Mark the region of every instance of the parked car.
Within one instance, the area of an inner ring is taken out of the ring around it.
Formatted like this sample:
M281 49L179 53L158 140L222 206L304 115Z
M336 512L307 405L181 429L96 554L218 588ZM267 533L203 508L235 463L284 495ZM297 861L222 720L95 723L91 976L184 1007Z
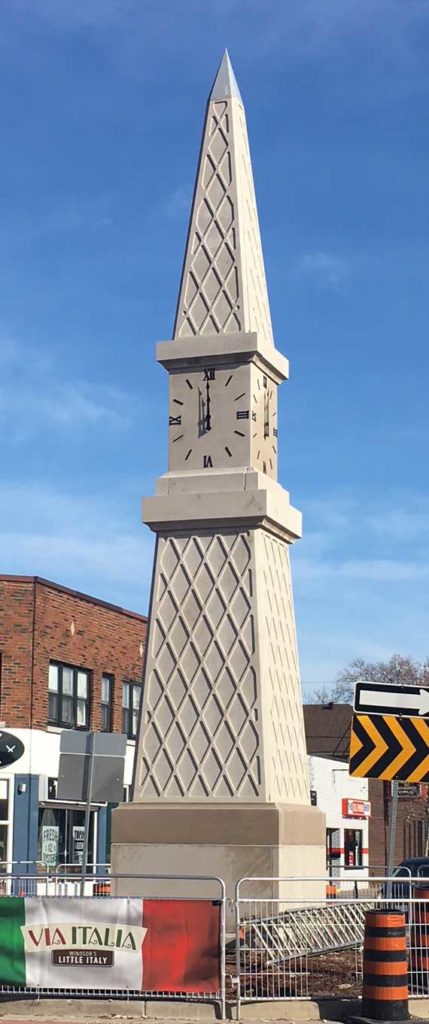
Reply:
M410 898L412 894L412 884L410 880L429 879L429 857L419 857L405 860L394 869L392 877L394 881L384 883L381 890L381 896L395 900L401 900ZM400 878L400 882L395 880Z

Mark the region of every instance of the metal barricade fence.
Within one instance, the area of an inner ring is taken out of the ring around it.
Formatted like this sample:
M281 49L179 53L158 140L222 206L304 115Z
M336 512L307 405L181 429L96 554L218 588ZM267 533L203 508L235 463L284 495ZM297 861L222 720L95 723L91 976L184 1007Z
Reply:
M409 967L409 997L429 995L429 878L426 888L422 890L423 877L377 877L363 880L359 875L347 880L347 890L337 900L325 896L326 878L242 878L236 886L235 982L239 1012L240 1002L329 998L359 998L362 991L363 948L365 916L366 910L385 909L405 913ZM354 895L355 882L360 890L366 884L366 893Z
M79 896L82 873L82 865L78 862L50 866L41 861L21 861L0 861L0 896L11 895L21 896L58 895ZM95 862L89 865L85 882L85 895L106 895L112 866L107 862Z
M219 961L220 984L216 991L210 992L165 989L125 988L75 988L34 986L5 984L0 981L0 994L28 994L36 997L49 996L121 999L158 999L219 1002L221 1017L225 1019L226 1003L226 973L225 960L226 938L225 924L226 920L226 893L224 881L216 876L191 876L167 874L154 875L125 873L85 874L85 895L80 897L81 874L67 874L63 865L61 871L48 871L32 874L11 872L2 874L0 878L0 896L43 898L45 904L51 899L71 900L76 896L84 900L94 897L103 898L103 904L119 899L126 900L135 898L143 901L177 903L177 901L189 903L204 902L219 906L220 910ZM213 883L216 892L209 896L181 895L169 895L164 892L170 883L172 888L176 883L189 883L191 890L201 883ZM127 891L125 896L113 894L117 884L125 881ZM158 895L153 894L158 884L163 891ZM151 890L145 895L145 885ZM1 921L1 903L0 899L0 925ZM144 962L144 948L143 944L143 966Z

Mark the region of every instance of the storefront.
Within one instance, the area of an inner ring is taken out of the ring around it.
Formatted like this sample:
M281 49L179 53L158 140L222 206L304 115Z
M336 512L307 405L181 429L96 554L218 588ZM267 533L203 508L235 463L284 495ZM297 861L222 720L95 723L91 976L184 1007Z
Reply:
M49 868L66 868L78 872L83 856L85 806L78 802L61 801L56 797L59 761L60 730L53 732L17 729L12 734L23 747L22 755L15 761L0 769L0 869L2 873L19 870L28 873ZM107 804L92 804L90 816L89 849L88 862L91 870L102 869L110 860L109 837L111 807ZM134 753L134 742L128 741L124 782L124 799L131 784Z
M309 761L310 784L319 808L326 814L326 863L329 877L335 879L345 879L352 873L368 877L368 825L371 812L371 806L368 800L368 780L350 777L348 763L322 757L311 755Z

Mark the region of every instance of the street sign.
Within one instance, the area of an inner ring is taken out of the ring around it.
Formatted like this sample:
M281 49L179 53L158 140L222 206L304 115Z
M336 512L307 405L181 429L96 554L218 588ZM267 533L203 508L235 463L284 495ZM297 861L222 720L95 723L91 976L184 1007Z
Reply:
M402 799L407 800L411 799L424 798L425 794L424 791L427 787L422 786L418 783L400 782L398 784L398 800Z
M76 826L73 831L73 854L82 870L79 895L84 896L85 879L88 865L89 834L91 801L100 802L105 801L120 802L122 795L127 739L127 735L64 730L60 738L60 758L58 776L57 799L86 801L84 828Z
M93 733L68 730L63 730L60 740L60 759L58 777L57 798L63 800L73 800L85 802L89 799L94 802L109 801L113 802L122 800L124 765L127 741L127 737L123 734Z
M362 680L356 683L354 709L356 713L374 715L394 715L400 717L410 717L429 718L429 688L423 687L382 684Z
M352 722L349 771L352 776L392 780L402 780L408 782L429 782L429 723L422 718L401 718L379 714L371 715L354 714Z

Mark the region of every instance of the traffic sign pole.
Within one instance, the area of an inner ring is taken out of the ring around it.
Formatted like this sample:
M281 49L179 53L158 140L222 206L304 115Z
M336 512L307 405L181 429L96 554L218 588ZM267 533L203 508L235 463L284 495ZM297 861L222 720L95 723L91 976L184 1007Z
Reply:
M84 897L85 877L87 873L88 861L89 839L90 820L94 761L94 733L89 733L89 756L88 777L85 814L84 833L84 841L82 859L82 870L80 888L80 896Z
M392 877L394 868L396 841L398 804L399 792L399 782L395 780L392 784L392 791L390 811L390 820L387 870L389 880ZM392 897L392 882L388 881L388 898Z

